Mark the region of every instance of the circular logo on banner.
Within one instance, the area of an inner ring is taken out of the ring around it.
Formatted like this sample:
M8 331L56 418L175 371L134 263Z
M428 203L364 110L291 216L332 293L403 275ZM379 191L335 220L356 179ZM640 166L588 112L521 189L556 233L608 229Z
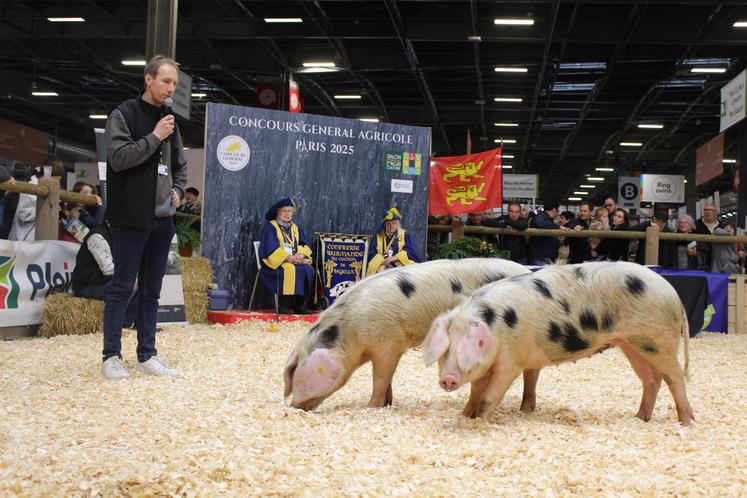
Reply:
M299 108L299 97L297 93L293 92L290 96L290 109L294 110Z
M620 196L626 201L631 201L637 198L639 194L639 190L638 186L634 183L625 183L620 186Z
M677 195L677 184L671 177L661 176L662 177L657 177L653 188L657 201L666 201L673 198Z
M270 88L264 88L259 94L259 100L262 105L268 106L274 104L276 100L276 94L274 90Z
M238 136L232 135L224 138L219 142L217 149L217 158L221 166L230 171L237 171L243 169L249 162L251 154L249 146L245 140Z

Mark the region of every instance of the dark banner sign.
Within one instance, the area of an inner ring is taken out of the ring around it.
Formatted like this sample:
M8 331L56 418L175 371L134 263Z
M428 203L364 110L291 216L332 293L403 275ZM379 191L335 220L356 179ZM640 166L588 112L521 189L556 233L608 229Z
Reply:
M231 290L234 309L247 307L255 270L252 242L258 239L266 210L282 197L291 196L298 206L294 220L310 239L314 233L341 233L374 234L387 210L396 206L404 217L402 224L414 238L421 250L425 248L427 231L428 169L430 150L430 129L386 123L371 123L358 120L210 103L207 107L205 148L206 162L203 216L203 254L211 260L217 283L224 289Z
M364 235L329 234L318 234L320 239L321 251L320 263L324 286L330 304L353 285L364 277L367 264L368 248L370 236Z

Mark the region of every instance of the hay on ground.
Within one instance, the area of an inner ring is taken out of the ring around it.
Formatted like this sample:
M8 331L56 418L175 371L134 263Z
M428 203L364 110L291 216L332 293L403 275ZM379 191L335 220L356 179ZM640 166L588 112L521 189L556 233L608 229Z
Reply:
M51 294L46 298L42 313L43 321L38 333L41 337L51 337L59 335L79 335L101 333L103 329L103 321L104 301L99 300L76 297L66 293Z
M209 299L206 292L213 280L212 268L208 259L200 257L181 257L181 263L182 281L184 290L185 308L187 320L192 323L203 323L207 322L207 311L209 303Z
M743 496L747 487L745 464L747 454L747 335L710 334L690 342L691 379L686 388L697 419L691 428L680 427L667 386L662 385L651 422L636 419L642 386L623 355L614 349L581 361L543 370L539 378L537 410L528 416L518 411L521 400L521 378L514 383L490 422L466 419L460 414L469 393L466 387L450 394L437 387L437 367L425 368L417 351L404 355L393 381L394 406L381 409L366 409L372 380L369 364L355 372L348 383L313 412L294 410L283 399L282 373L289 352L310 325L279 323L280 331L273 335L261 321L232 326L170 326L157 336L159 354L184 373L180 378L155 378L134 374L124 382L107 382L100 376L100 336L75 336L0 342L3 388L0 393L0 496L528 496L532 497L599 496ZM135 331L124 331L122 352L127 369L135 366Z

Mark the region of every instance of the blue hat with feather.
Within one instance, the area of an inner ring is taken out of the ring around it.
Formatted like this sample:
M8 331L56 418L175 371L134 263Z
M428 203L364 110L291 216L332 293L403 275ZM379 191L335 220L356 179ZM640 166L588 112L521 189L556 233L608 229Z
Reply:
M265 215L265 220L270 221L275 220L277 216L277 211L282 208L288 206L297 207L293 201L290 197L284 197L276 202L273 206L269 208Z

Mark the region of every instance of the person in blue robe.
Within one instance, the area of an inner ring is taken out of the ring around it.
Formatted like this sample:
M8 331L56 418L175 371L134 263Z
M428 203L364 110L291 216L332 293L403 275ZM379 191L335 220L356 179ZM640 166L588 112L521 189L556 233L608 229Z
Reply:
M273 293L277 291L279 300L279 312L285 314L309 314L305 301L305 296L313 283L312 252L310 243L303 232L292 220L295 213L295 205L291 198L286 197L276 202L265 214L265 219L269 222L263 227L260 238L259 253L262 265L260 272L260 279L268 290Z
M423 255L416 246L410 234L400 226L401 214L396 208L390 208L386 214L378 231L372 238L371 246L369 251L367 271L366 275L369 276L390 268L424 262Z

